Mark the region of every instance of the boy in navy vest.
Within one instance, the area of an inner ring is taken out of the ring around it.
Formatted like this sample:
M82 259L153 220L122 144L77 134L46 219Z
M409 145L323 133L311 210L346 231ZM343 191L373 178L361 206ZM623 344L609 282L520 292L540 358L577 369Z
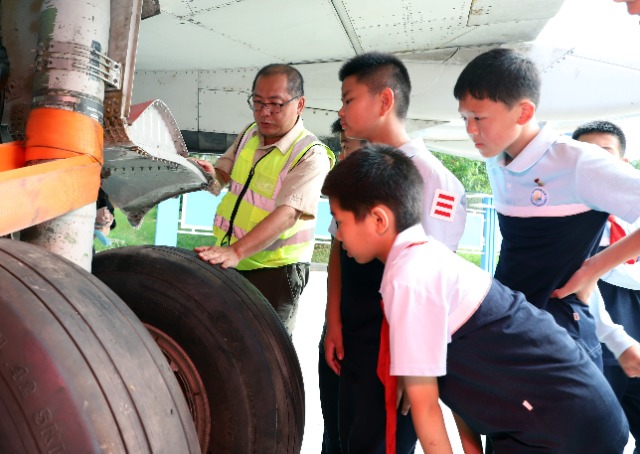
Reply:
M551 313L559 325L563 326L601 369L602 363L600 340L606 344L624 367L640 373L640 346L606 315L600 319L600 311L589 311L587 295L590 291L578 292L564 288L557 292L597 249L608 214L612 213L629 222L635 222L640 216L640 172L591 144L576 141L553 131L550 125L538 124L535 115L540 96L540 75L533 62L512 49L496 48L480 55L470 62L461 73L454 88L454 95L459 103L459 111L466 124L467 132L481 155L485 158L503 239L495 277L503 284L517 291L521 291L532 304ZM595 258L586 264L601 263L601 258ZM640 242L639 234L630 240ZM615 254L618 247L604 256ZM590 280L590 286L595 286L595 280Z

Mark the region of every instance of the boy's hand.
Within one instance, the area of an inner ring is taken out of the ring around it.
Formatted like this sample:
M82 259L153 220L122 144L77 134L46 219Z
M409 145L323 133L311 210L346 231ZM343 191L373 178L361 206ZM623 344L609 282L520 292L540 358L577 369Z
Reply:
M415 429L422 446L427 448L429 453L439 453L454 454L449 440L441 408L439 402L439 393L437 379L436 377L427 377L405 376L404 381L407 396L412 403L411 414Z
M110 227L114 220L114 216L109 209L105 205L105 207L98 208L96 212L95 227L101 229L104 227L110 228ZM103 233L107 234L109 231L108 229L105 233L103 229Z
M405 392L405 388L404 377L400 376L397 380L397 397L396 408L400 408L402 414L405 416L409 413L410 407L410 403L407 395Z
M344 357L344 353L342 333L342 327L332 327L328 324L324 342L325 359L330 368L338 375L340 375L341 366L341 362Z
M640 377L640 344L636 343L636 344L632 346L627 349L619 356L618 361L627 376L631 378L635 378Z
M552 298L561 299L571 294L575 294L580 301L588 305L590 297L597 284L598 276L595 277L585 262L573 275L566 283L563 287L555 290L551 295Z

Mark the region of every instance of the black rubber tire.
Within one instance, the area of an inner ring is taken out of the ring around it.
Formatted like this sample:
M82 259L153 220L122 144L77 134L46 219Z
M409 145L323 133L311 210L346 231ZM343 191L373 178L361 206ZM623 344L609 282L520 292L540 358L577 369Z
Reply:
M168 247L138 246L107 250L94 257L93 273L120 296L150 329L161 332L185 352L204 385L207 403L206 414L194 415L201 442L207 447L202 452L237 454L296 454L300 452L304 427L304 389L299 362L290 338L272 307L257 289L235 270L212 266L202 261L191 251ZM187 379L179 377L179 381L188 389ZM186 389L187 401L192 401L191 391ZM203 428L203 422L208 419L208 427Z
M72 263L39 247L13 240L0 239L0 450L1 454L50 453L199 453L197 435L183 394L163 355L148 332L127 306L105 285L89 273Z

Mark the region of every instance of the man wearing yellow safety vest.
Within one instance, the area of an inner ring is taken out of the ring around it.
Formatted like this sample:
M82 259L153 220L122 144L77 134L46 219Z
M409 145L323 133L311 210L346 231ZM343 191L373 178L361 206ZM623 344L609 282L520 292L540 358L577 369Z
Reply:
M229 185L229 189L218 207L214 222L215 245L195 247L201 259L212 264L220 264L223 268L234 267L259 289L276 310L290 334L293 330L298 299L307 282L314 241L315 222L321 186L334 161L333 153L303 126L301 115L305 103L302 75L290 65L272 64L259 70L253 82L251 94L247 100L255 121L240 133L234 143L218 161L215 167L206 161L196 161L208 172L215 176L211 192L219 193L222 186Z

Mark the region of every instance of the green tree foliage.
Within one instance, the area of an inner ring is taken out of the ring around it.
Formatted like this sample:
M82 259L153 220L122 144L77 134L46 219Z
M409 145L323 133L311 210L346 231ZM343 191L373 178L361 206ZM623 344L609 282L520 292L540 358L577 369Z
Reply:
M467 192L476 193L492 194L485 168L485 163L482 161L478 161L458 156L449 155L444 153L434 152L433 154L442 162L444 166L454 174L460 181Z

